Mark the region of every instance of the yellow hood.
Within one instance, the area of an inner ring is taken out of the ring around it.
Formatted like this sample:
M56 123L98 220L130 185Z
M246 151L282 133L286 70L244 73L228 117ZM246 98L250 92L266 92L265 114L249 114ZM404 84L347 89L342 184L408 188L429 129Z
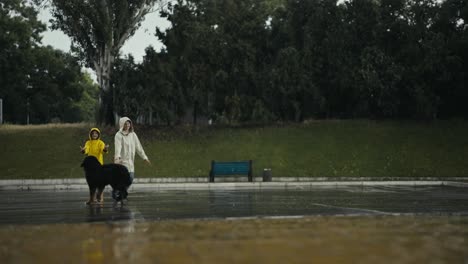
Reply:
M91 134L93 131L97 131L98 133L98 138L96 140L100 139L101 133L99 129L97 128L91 128L90 132L89 133L89 139L92 140L93 140L91 136Z

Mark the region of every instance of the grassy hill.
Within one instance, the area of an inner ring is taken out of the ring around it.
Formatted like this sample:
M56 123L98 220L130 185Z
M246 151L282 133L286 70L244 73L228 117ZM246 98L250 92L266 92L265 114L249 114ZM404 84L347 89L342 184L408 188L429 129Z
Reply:
M254 175L260 176L263 168L272 168L273 176L330 177L339 176L362 177L425 177L468 176L468 121L442 121L427 123L385 121L379 122L362 120L346 121L314 121L306 124L259 127L228 128L205 127L194 129L190 127L166 128L159 129L136 126L136 131L153 166L146 166L138 156L136 160L136 177L191 177L200 176L207 177L211 160L254 160ZM91 125L81 124L64 124L58 125L23 126L0 125L0 179L10 179L80 178L84 175L80 165L83 156L79 151L79 146L84 144ZM110 153L105 156L105 163L111 162L113 155L113 138L116 128L101 128L103 140L111 146Z

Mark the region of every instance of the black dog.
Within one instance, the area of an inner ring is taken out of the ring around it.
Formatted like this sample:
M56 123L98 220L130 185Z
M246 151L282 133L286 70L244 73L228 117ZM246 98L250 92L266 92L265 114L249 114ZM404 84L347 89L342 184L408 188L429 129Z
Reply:
M112 198L117 202L122 201L127 198L128 193L127 190L132 182L128 169L124 166L119 164L107 164L101 165L95 156L87 156L83 161L81 165L84 169L90 193L90 197L87 204L89 204L95 201L96 197L99 202L103 201L103 191L106 185L110 185L112 188Z

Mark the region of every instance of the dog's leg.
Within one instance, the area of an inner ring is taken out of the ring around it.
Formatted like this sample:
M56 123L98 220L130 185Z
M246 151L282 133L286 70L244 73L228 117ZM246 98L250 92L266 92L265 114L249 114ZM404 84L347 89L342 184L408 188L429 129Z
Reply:
M89 199L86 203L87 205L91 204L95 202L95 196L96 188L91 188L90 186L89 191Z
M99 203L103 203L104 201L104 188L100 189L102 188L98 188L98 191L96 195L97 196L97 200Z

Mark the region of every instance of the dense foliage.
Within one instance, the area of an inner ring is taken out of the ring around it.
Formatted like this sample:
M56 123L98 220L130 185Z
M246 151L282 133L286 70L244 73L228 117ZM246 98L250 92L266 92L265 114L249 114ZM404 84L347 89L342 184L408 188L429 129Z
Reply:
M19 0L8 0L0 2L0 96L3 102L3 121L9 123L21 123L76 122L94 119L94 106L96 102L96 87L88 75L84 74L76 58L53 48L40 46L41 39L40 35L46 28L37 18L37 11L25 1Z
M162 51L147 47L143 61L137 63L131 56L123 58L118 56L119 46L138 28L138 24L119 27L118 19L109 20L107 24L95 23L94 35L107 37L95 38L89 47L80 43L87 40L72 29L84 20L78 14L86 14L89 19L96 18L92 12L81 12L73 3L88 6L98 2L52 1L56 27L76 35L73 52L79 58L45 47L40 47L40 33L46 29L36 18L37 12L23 0L7 0L0 3L0 96L4 103L4 120L13 123L26 123L26 113L31 113L31 122L76 121L93 118L94 106L99 97L106 99L112 119L114 114L127 115L143 123L170 125L183 122L200 123L210 119L218 123L266 123L280 121L300 122L309 119L336 118L413 119L468 118L468 25L468 2L464 0L258 0L173 0L159 13L172 24L167 30L156 29L156 35L164 45ZM104 97L102 88L100 96L90 79L81 73L77 59L84 60L90 66L101 57L91 55L109 40L110 29L126 29L128 33L108 55L111 64L105 65L110 84ZM96 10L113 10L114 17L126 21L132 16L114 15L126 9L112 1L102 1ZM78 23L72 23L76 15ZM168 1L151 1L161 3Z
M338 3L334 0L297 1L239 0L180 0L172 4L169 9L160 14L171 22L172 26L164 32L157 30L157 35L166 47L158 53L149 48L142 64L137 64L130 58L119 60L118 75L114 81L117 91L126 98L119 98L119 113L154 119L162 123L177 123L190 116L193 122L202 117L228 123L245 122L298 121L314 118L399 118L424 119L468 117L468 81L468 3L463 0L353 0Z

